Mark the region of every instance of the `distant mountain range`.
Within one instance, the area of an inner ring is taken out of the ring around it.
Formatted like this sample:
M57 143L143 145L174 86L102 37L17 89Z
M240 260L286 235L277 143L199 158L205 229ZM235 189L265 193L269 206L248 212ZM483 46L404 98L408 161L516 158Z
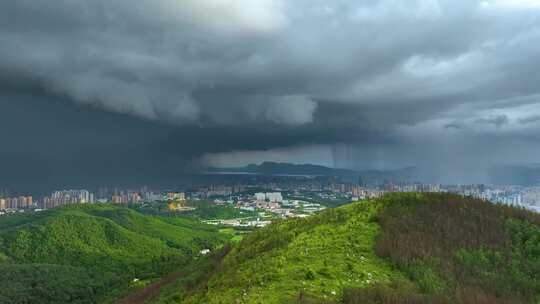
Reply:
M309 164L297 164L273 162L264 162L260 164L252 164L242 167L218 168L210 168L206 169L206 173L225 174L229 173L234 174L286 175L321 176L333 176L343 178L352 182L357 182L360 178L367 183L379 183L386 180L397 182L401 181L412 182L423 182L428 183L441 181L434 181L430 178L425 176L418 167L407 167L395 170L357 170L330 168L325 166ZM488 180L482 181L490 184L505 185L535 186L540 185L540 164L526 164L528 165L510 166L500 166L492 168L488 173Z
M384 171L376 170L366 170L358 171L347 169L339 169L327 167L319 165L307 164L298 164L271 162L264 162L259 165L255 164L251 164L244 167L220 168L208 168L207 173L242 173L268 175L299 175L322 176L333 176L352 179L356 181L360 178L368 182L373 181L381 181L385 180L400 181L414 181L418 170L414 167L409 167L401 169Z

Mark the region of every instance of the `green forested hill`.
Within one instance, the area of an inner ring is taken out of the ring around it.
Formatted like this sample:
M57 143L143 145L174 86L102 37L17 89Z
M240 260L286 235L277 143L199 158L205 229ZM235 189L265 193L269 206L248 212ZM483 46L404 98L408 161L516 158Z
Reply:
M237 244L225 246L206 258L195 258L201 248L221 248L230 236L191 219L143 215L133 210L107 205L86 205L62 208L30 215L19 215L0 218L0 303L110 303L134 284L133 279L140 279L139 284L172 272L179 273L177 282L165 287L153 303L256 304L308 303L340 304L399 303L540 303L540 215L519 209L448 194L391 194L380 199L355 203L322 212L309 218L279 221L265 228L254 231Z
M255 232L242 240L214 267L213 272L201 277L198 284L187 286L177 285L153 301L156 303L239 303L254 304L301 303L342 303L346 304L389 303L540 303L540 216L520 209L491 204L483 201L446 194L392 194L380 199L352 204L323 212L310 218L282 221Z
M226 235L220 234L217 229L186 219L156 217L143 215L132 210L106 205L82 205L56 209L37 214L12 216L0 218L0 303L98 303L111 299L111 293L126 289L134 279L152 279L185 266L202 248L214 248L224 243Z

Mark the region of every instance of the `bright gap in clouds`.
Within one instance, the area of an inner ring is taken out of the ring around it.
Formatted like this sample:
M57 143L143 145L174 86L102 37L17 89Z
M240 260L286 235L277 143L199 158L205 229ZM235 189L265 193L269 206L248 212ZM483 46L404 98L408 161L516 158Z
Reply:
M540 7L540 0L506 0L500 2L505 2L509 5L520 6L539 7Z
M482 6L487 7L494 6L498 7L523 8L540 8L540 0L495 0L489 1L483 1L481 2Z
M182 0L184 1L164 2L174 4L176 13L180 12L183 18L190 19L196 24L204 27L208 27L213 30L239 32L263 32L277 30L286 23L286 18L282 10L282 0L252 0L248 1L236 0Z

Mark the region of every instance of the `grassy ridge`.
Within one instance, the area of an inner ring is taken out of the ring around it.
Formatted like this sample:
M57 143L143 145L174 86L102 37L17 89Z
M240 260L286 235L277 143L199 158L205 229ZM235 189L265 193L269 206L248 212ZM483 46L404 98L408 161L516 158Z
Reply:
M387 284L398 281L413 287L401 273L394 271L390 265L375 255L374 248L376 237L380 232L379 226L372 220L379 211L380 205L365 203L357 203L335 209L331 209L306 219L297 219L278 222L266 228L254 232L244 238L223 260L215 273L201 290L182 299L176 298L179 303L245 303L288 303L307 300L337 302L342 298L343 291L348 288L376 284ZM175 302L160 300L164 303Z
M12 216L0 219L0 264L9 275L0 276L0 287L10 283L10 292L6 297L12 300L1 303L16 303L18 292L26 289L25 293L39 295L43 285L53 289L50 293L56 296L40 302L47 303L65 303L64 294L85 294L78 299L83 303L96 303L95 299L104 300L111 290L127 288L133 279L152 279L184 266L201 248L213 248L223 243L227 236L218 232L215 228L199 224L188 219L170 219L143 215L132 210L106 205L83 205L56 209L33 215ZM30 277L32 272L26 270L35 268L48 270L54 276L50 282L44 277ZM81 285L56 284L57 281L85 282ZM108 282L109 288L102 288L100 283L95 283L96 277L98 281Z
M203 277L195 289L178 284L178 290L156 299L155 303L243 303L247 304L308 303L379 304L422 303L540 303L540 215L520 209L491 204L483 201L446 194L400 194L389 195L377 200L356 203L322 212L310 218L282 221L259 230L246 237L230 251L209 276Z

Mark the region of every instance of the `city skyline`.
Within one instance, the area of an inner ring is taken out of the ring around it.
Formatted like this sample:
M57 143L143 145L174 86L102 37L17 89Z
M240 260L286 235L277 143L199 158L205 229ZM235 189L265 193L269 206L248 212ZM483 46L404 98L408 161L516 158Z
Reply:
M129 206L137 208L150 204L165 202L187 202L206 201L217 206L226 204L241 210L255 211L259 209L266 210L284 217L294 217L300 214L307 216L311 214L292 212L289 208L302 210L306 207L314 212L322 211L326 208L363 200L376 198L396 192L439 193L451 193L483 200L494 203L514 206L540 212L540 186L527 187L512 185L488 185L480 184L458 185L432 184L393 180L376 180L359 177L354 181L332 176L288 175L266 175L234 174L244 178L232 180L223 177L195 185L170 188L162 187L153 188L146 185L135 188L103 187L91 191L84 189L56 190L46 196L24 195L11 195L8 189L0 189L0 215L22 212L41 211L69 205L90 204L108 204ZM183 203L179 206L169 206L169 209L184 212L194 210ZM297 199L305 197L307 201ZM297 202L290 203L290 199Z

